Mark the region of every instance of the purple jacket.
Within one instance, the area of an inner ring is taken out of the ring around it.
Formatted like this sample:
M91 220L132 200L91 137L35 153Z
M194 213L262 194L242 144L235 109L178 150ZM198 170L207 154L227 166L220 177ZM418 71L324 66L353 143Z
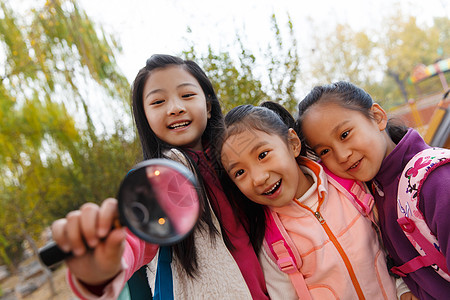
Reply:
M430 148L415 130L410 129L390 154L384 160L379 171L374 180L374 197L378 209L380 226L385 246L397 267L417 256L417 252L403 232L397 222L397 204L396 200L399 177L406 164L415 154L424 149ZM438 168L430 174L424 184L420 196L419 209L423 214L430 229L437 237L442 251L446 257L448 268L450 265L450 163ZM403 279L414 294L421 299L450 299L450 284L430 267L417 270Z

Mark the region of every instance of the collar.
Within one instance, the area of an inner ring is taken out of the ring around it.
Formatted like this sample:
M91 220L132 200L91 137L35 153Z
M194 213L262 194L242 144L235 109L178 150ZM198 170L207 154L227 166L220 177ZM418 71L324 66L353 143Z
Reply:
M326 175L322 167L317 163L303 156L299 161L300 169L309 169L309 174L313 174L315 176L312 176L315 181L309 190L299 199L294 199L294 202L301 206L310 209L315 207L314 211L319 211L321 206L325 199L327 194L328 182L326 178ZM306 202L305 196L311 196L316 191L318 200L317 208L314 204L314 207L310 207Z
M210 160L211 155L211 151L210 147L208 147L201 150L197 150L189 149L191 148L186 149L186 153L193 159L196 164L199 164L200 161L202 161L201 158L206 158L209 162Z
M321 205L327 200L328 190L328 183L327 179L326 174L321 166L317 163L307 158L302 157L298 162L302 172L309 175L313 178L314 182L312 186L305 193L301 198L297 199L293 199L290 204L282 207L270 207L270 209L280 214L295 217L300 216L298 215L306 213L305 209L302 209L306 206L298 203L300 202L306 204L307 208L309 203L317 203L317 205ZM318 195L321 195L321 199L320 201Z
M418 132L414 129L410 128L405 135L400 141L389 155L384 159L382 163L379 171L374 179L381 187L387 186L393 182L396 182L401 173L406 165L413 156L424 149L431 148L424 141Z

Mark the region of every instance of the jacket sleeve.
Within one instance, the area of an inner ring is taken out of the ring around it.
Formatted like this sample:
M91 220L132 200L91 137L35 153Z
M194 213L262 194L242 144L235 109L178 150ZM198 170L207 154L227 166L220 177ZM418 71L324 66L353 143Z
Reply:
M450 219L448 215L450 211L450 162L437 168L428 175L421 188L420 197L419 208L422 212L428 225L432 232L436 235L442 252L446 256L447 267L450 268Z
M109 283L104 287L102 296L98 296L94 294L82 283L68 271L68 283L75 295L81 299L117 299L128 279L141 267L149 263L157 253L158 245L150 244L145 242L134 235L127 229L126 245L122 259L122 271Z

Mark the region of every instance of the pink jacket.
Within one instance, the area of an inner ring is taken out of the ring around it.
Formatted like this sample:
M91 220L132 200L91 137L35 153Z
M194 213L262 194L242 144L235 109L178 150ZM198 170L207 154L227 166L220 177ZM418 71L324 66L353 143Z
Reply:
M305 277L305 281L313 299L386 299L397 299L394 279L389 274L386 265L386 256L379 241L377 233L371 220L362 216L345 195L346 191L342 187L331 185L328 177L320 166L312 161L308 161L305 166L301 166L302 170L314 178L315 183L303 197L284 207L270 208L277 213L283 225L295 244L303 263L300 270ZM273 290L272 286L283 279L276 271L265 266L264 270L269 292ZM318 192L322 194L323 199L319 201ZM317 211L320 215L316 216L313 214ZM284 281L289 280L286 275Z

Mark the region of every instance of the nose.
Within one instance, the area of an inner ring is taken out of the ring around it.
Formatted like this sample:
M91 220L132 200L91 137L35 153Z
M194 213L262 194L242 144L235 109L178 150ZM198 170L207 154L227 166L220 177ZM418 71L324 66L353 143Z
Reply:
M339 163L343 163L347 162L350 157L352 153L351 149L347 147L344 147L340 146L342 147L337 147L335 150L335 155Z
M167 115L177 115L181 114L185 112L184 101L176 97L174 97L169 101L169 105L167 113L169 114Z
M258 169L259 170L255 170L252 174L252 178L254 186L260 186L266 183L266 182L269 178L269 172L268 172L264 170Z

